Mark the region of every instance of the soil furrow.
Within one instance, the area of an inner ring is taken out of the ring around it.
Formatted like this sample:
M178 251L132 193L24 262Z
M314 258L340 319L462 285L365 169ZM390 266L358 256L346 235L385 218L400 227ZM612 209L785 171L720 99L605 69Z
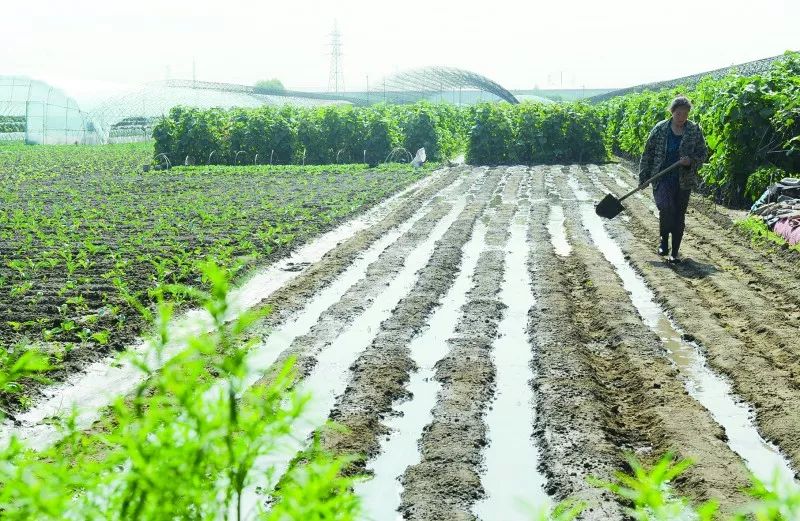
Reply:
M775 367L791 374L789 385L800 389L800 354L795 348L797 331L800 323L795 317L800 316L800 307L774 295L770 296L767 285L754 284L754 279L747 277L743 280L738 275L742 273L737 265L728 265L726 260L715 254L708 256L708 248L696 248L704 240L693 237L695 229L689 229L683 250L690 259L673 268L696 293L698 297L713 305L714 315L719 324L744 343L753 347ZM640 238L646 241L647 230L657 226L656 220L637 212L632 216L634 228Z
M346 390L349 373L348 368L370 344L380 329L380 325L391 316L392 311L398 304L414 287L420 273L435 250L437 242L445 235L468 205L472 196L461 194L446 201L453 204L452 210L431 228L425 239L410 252L403 266L375 300L365 308L356 321L342 331L316 358L316 362L308 375L299 382L298 392L314 397L306 405L300 417L292 426L292 432L274 453L257 460L254 466L260 478L248 486L242 495L247 510L254 508L262 498L258 491L270 489L270 472L274 477L282 476L298 453L303 450L307 440L315 431L323 426L334 408L337 397Z
M302 308L307 300L330 283L333 278L345 270L363 250L386 233L408 219L432 198L455 183L461 182L455 188L454 194L458 195L468 190L478 174L465 168L457 167L448 170L442 178L420 190L379 222L347 239L325 255L320 261L309 267L303 273L262 302L272 307L274 311L268 318L266 326L273 326L286 318L287 314L295 312Z
M291 356L297 360L295 364L299 376L306 376L314 367L318 353L346 328L379 295L382 290L403 266L408 256L418 244L426 238L432 227L452 210L452 204L441 201L433 206L429 212L406 233L380 254L377 260L368 266L362 278L348 289L339 300L326 309L308 332L293 339L290 345L278 358L277 369Z
M534 433L541 455L539 470L547 477L546 492L557 500L569 498L586 501L590 505L583 519L605 520L622 518L622 509L609 493L589 486L586 481L587 476L609 477L624 465L616 440L607 436L605 426L616 414L611 410L614 404L603 401L604 392L594 373L594 361L583 345L585 333L578 322L571 320L579 311L572 293L584 280L576 280L569 272L575 265L571 255L565 259L556 254L550 241L547 227L550 204L560 203L556 194L547 194L545 175L549 167L535 167L531 173L532 195L529 234L532 250L528 265L536 305L528 312L528 335L532 348L533 389L536 402Z
M800 364L796 364L793 349L797 338L786 338L781 344L774 344L765 336L760 336L769 330L780 331L783 325L770 323L756 324L747 322L738 315L749 313L748 309L739 310L732 302L738 289L746 297L749 292L711 264L706 264L707 273L701 275L696 267L710 260L694 248L688 230L686 252L697 265L672 267L663 262L653 251L655 222L640 205L628 200L627 205L630 220L626 223L614 219L608 229L618 240L633 266L647 282L662 305L686 333L687 338L697 341L704 352L711 367L730 378L735 393L754 406L756 423L764 438L777 444L787 455L796 469L800 466L800 440L797 435L797 427L800 423L800 413L795 404L800 403ZM729 289L723 292L716 289L715 283L698 281L697 277L721 277ZM746 324L731 328L734 320L743 320Z
M612 439L619 436L618 445L622 449L634 452L648 463L653 463L665 453L672 452L682 458L689 458L696 462L676 483L681 493L700 501L719 499L723 512L731 513L746 503L747 498L741 491L749 482L749 474L741 458L727 446L724 431L702 405L690 397L674 366L666 355L666 349L659 337L643 321L621 279L616 267L606 258L612 245L593 242L608 239L601 234L592 234L592 241L587 237L589 220L598 220L591 203L578 203L569 189L564 174L556 174L556 184L561 187L566 212L573 217L566 222L567 233L575 247L574 260L577 265L573 275L582 282L578 287L576 307L582 311L574 317L583 327L586 342L593 356L601 358L596 376L616 416L606 429Z
M480 477L487 496L475 505L474 512L477 517L486 520L519 521L531 519L531 513L520 505L524 502L539 505L547 503L544 489L545 477L538 472L539 453L532 439L535 418L533 408L534 398L530 383L532 375L530 365L532 357L526 324L530 309L535 305L528 268L528 259L532 244L528 243L530 174L526 171L515 202L516 210L505 251L505 274L499 298L507 307L498 328L498 336L494 341L492 348L496 377L494 397L485 418L489 443L484 452L485 471Z
M732 256L735 253L745 260L745 268L752 264L758 265L764 262L771 264L774 270L786 270L791 271L797 268L798 252L790 251L786 248L753 248L751 243L752 237L747 231L738 229L734 225L735 220L746 217L747 213L731 211L724 207L718 206L707 199L698 196L693 198L690 203L690 208L694 209L699 220L708 222L709 229L713 229L712 224L722 231L725 237L736 244L735 250L730 251L731 258L740 263L739 257ZM794 284L791 289L794 298L800 298L800 284ZM716 237L710 234L709 241L713 241Z
M503 277L505 257L503 248L508 238L508 228L516 206L499 202L489 224L485 240L487 248L480 254L473 276L473 285L462 308L454 336L447 340L450 349L446 356L437 363L435 377L442 384L433 413L433 422L424 428L420 443L421 462L407 468L401 479L404 489L402 493L400 510L405 518L423 520L460 519L474 519L471 509L475 501L483 497L484 492L480 480L482 449L487 443L484 415L493 393L495 369L491 356L491 349L504 308L499 296ZM507 183L515 191L519 178L513 174Z
M779 283L787 274L762 277L778 279L762 285L758 279L745 275L740 264L729 264L734 261L718 253L722 250L716 247L708 247L704 238L697 235L704 232L704 226L691 217L687 221L687 232L682 249L688 260L675 268L697 292L716 305L715 311L722 325L729 330L737 332L741 340L760 347L778 367L794 367L800 364L800 353L788 346L793 346L800 323L800 304L794 303L788 295L770 290L771 284ZM657 219L644 212L636 212L629 216L640 231L657 229ZM614 187L606 181L604 185L610 189ZM641 207L639 203L633 202L631 207ZM760 270L764 269L765 264L762 260ZM800 376L795 384L800 386Z
M728 276L733 277L754 297L765 300L767 305L757 307L775 314L781 319L776 322L785 323L791 330L800 327L800 283L794 275L797 271L797 259L787 264L780 256L766 257L751 247L748 240L731 228L732 222L726 217L727 222L720 223L704 214L706 202L698 197L693 197L687 217L687 239L690 244L709 259L717 266L723 269ZM753 306L741 306L747 311L752 311ZM600 180L607 186L607 180L600 176ZM764 322L761 318L756 322Z
M474 224L483 212L502 173L499 169L487 174L485 185L436 245L434 252L421 272L414 287L397 305L388 319L381 324L380 330L368 348L364 351L350 368L352 375L345 391L339 398L330 419L347 428L346 432L328 432L324 438L324 447L337 453L354 454L370 457L375 455L380 445L379 437L387 433L387 429L381 421L398 399L408 398L406 386L411 371L418 368L410 355L409 344L425 326L434 308L439 305L441 298L453 284L461 264L462 249L471 236ZM358 460L349 470L360 472L364 470L365 460Z
M453 209L452 203L446 200L441 200L433 204L430 211L417 222L404 234L382 252L376 261L370 264L366 269L363 277L345 291L338 300L319 315L317 320L307 332L291 339L288 347L277 357L277 363L271 364L274 370L279 370L285 361L291 357L296 359L295 366L300 377L307 376L315 366L319 352L328 345L362 313L375 299L405 264L409 255L428 235L433 227ZM464 183L453 193L452 197L461 196L471 188L481 189L486 179L470 177L469 181Z
M365 518L377 521L396 518L402 489L398 478L409 465L420 462L417 443L423 429L432 419L431 412L435 405L440 383L434 379L435 365L447 352L446 339L453 335L459 314L471 284L471 277L485 243L486 225L479 219L475 223L470 239L462 249L462 257L459 271L451 287L441 299L441 305L433 311L424 332L415 337L409 344L410 355L417 368L411 375L406 387L409 399L395 402L392 413L384 423L391 433L381 444L379 455L367 462L367 472L374 472L373 478L356 486L356 491L362 499Z

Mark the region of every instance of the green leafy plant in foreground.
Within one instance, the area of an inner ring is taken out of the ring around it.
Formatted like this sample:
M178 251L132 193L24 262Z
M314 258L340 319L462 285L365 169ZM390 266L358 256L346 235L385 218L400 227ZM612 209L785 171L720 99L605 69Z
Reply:
M20 394L23 389L22 381L27 378L45 383L49 380L43 374L53 369L47 357L37 350L17 346L11 350L0 349L0 421L8 414L2 406L4 400L12 395Z
M78 431L73 416L63 423L68 435L61 443L36 454L16 439L0 451L0 512L4 519L135 519L139 520L210 519L355 519L359 503L349 490L351 481L338 475L343 462L318 451L310 464L291 470L282 487L273 492L273 508L269 511L243 512L241 500L244 489L255 482L265 482L257 474L271 471L258 469L257 460L276 450L303 409L307 399L289 389L294 377L290 361L270 385L245 387L247 370L243 334L260 313L249 312L230 322L226 322L228 283L224 270L209 263L202 270L212 289L201 297L215 324L213 332L191 339L184 350L156 369L169 338L166 325L172 313L171 305L161 304L157 318L159 335L154 354L134 361L147 378L130 396L117 398L102 423L87 432Z
M688 460L674 461L673 455L667 454L649 470L631 455L627 459L632 474L618 472L615 481L589 480L595 485L606 489L632 503L633 508L629 510L632 517L641 521L675 521L685 519L712 520L718 506L714 501L705 503L696 509L684 498L673 496L668 484L687 469L692 463Z
M736 516L735 521L743 521L754 518L758 521L786 521L800 519L800 489L796 486L784 482L776 476L768 487L756 478L748 493L757 501L743 513Z
M574 521L584 511L587 506L585 502L576 501L568 499L550 507L546 507L535 509L535 514L531 517L535 521Z
M676 495L669 484L693 464L689 459L676 461L673 454L668 453L649 469L633 456L628 454L627 460L631 470L630 474L622 472L617 473L615 481L608 481L592 478L588 479L593 485L607 489L624 500L630 507L628 513L637 521L709 521L720 518L718 512L718 504L714 499L695 507L688 499ZM731 521L742 521L753 519L760 521L792 521L800 518L800 487L793 483L788 483L776 474L769 486L754 476L750 476L753 484L747 491L753 499L752 504L730 518Z

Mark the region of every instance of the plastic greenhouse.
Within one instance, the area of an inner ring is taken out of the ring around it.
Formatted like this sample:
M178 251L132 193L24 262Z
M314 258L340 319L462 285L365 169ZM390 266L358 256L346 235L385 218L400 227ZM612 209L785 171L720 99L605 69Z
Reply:
M20 76L0 76L0 141L23 141L30 144L89 144L99 142L95 127L88 114L81 111L74 100L66 96L64 92L43 82Z
M177 105L208 108L256 107L266 105L316 106L334 104L369 105L375 103L411 103L421 100L442 101L460 104L469 104L487 100L517 103L517 97L490 79L472 72L448 67L425 67L395 74L378 83L378 89L365 92L344 92L328 93L293 91L262 92L252 86L190 80L172 80L150 83L108 99L89 112L81 111L76 102L62 91L43 82L20 76L0 76L0 141L23 141L30 144L99 144L150 140L154 123Z

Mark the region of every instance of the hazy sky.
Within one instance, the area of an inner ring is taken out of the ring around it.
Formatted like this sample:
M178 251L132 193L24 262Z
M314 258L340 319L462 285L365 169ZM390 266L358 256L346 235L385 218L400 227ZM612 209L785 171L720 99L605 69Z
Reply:
M550 2L493 0L480 2L417 0L382 2L378 0L315 1L293 0L280 2L233 0L139 0L120 2L109 0L38 0L34 2L8 2L2 9L4 18L0 32L0 74L25 75L46 81L80 98L89 93L167 77L191 79L194 58L198 80L247 83L276 76L289 88L301 90L327 90L330 34L336 19L342 35L344 80L347 90L366 88L367 75L374 88L384 75L408 68L427 65L450 65L484 74L507 88L558 87L572 87L621 87L676 77L783 53L787 49L800 50L800 0L699 0L683 2L636 0L610 0L603 2L556 0Z

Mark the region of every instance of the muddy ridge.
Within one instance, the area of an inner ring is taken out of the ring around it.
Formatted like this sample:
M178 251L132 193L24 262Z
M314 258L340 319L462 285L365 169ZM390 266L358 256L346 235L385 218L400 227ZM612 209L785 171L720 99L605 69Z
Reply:
M431 424L424 428L420 442L421 462L407 468L401 479L405 488L401 495L400 511L405 518L424 520L457 519L472 519L471 506L484 495L480 479L483 447L488 444L484 414L493 393L495 369L491 356L491 350L505 306L498 297L503 279L505 254L502 249L508 237L508 228L516 208L514 204L499 203L489 222L485 241L487 248L480 254L473 276L473 285L469 291L453 337L447 340L450 352L437 363L435 377L441 384ZM515 173L508 180L503 192L515 194L519 184L519 174Z
M285 319L288 315L301 309L309 298L329 284L335 277L343 272L363 250L387 232L408 219L441 191L459 181L466 184L470 181L462 178L468 170L463 168L454 168L447 171L437 180L406 198L402 203L379 222L372 226L355 234L330 251L317 263L309 267L302 273L262 302L262 305L271 306L274 311L265 324L268 328Z
M347 428L346 432L330 432L326 434L324 446L330 450L341 453L375 456L380 444L379 437L387 432L380 420L392 410L392 404L400 399L408 398L406 387L411 371L416 370L416 365L411 357L408 345L425 326L429 317L455 279L461 264L462 248L471 236L475 222L482 213L502 174L499 169L487 174L485 182L445 234L436 244L434 251L410 292L394 308L389 318L383 322L373 341L350 368L352 374L345 393L338 399L330 419ZM363 472L365 460L358 460L352 471Z
M529 312L528 331L533 353L532 363L536 418L534 432L541 456L539 470L547 476L546 492L556 500L571 498L585 501L591 505L584 515L585 519L620 519L623 511L609 493L588 486L586 476L609 477L624 465L619 449L603 428L614 418L613 405L599 399L605 392L595 377L591 361L582 347L584 333L578 323L571 318L577 314L573 285L583 283L583 278L576 282L569 277L564 259L556 255L550 242L546 224L549 212L548 198L551 203L559 200L557 193L548 193L545 184L545 166L533 169L529 239L533 246L528 268L537 304Z
M363 275L318 316L317 320L306 333L291 339L291 343L279 356L272 370L278 370L289 357L294 357L298 374L301 378L309 375L317 363L317 357L322 349L331 344L378 296L404 265L407 258L428 235L433 227L453 210L453 200L463 196L476 184L482 184L482 180L476 181L478 176L472 174L462 178L460 182L445 189L446 196L441 192L434 199L429 210L404 233L382 251L376 260L368 265ZM267 337L273 332L267 323L263 336ZM266 379L272 377L268 372Z
M402 267L407 257L420 242L426 238L432 227L442 220L453 208L452 204L440 200L409 230L382 252L376 261L369 265L363 277L343 294L339 300L322 313L317 323L312 326L308 333L295 338L288 349L281 354L278 360L280 366L288 357L295 357L297 370L300 376L307 376L316 364L316 357L320 350L335 339L344 327L350 324L379 294L381 290Z
M681 458L689 458L696 462L675 484L681 493L699 501L717 499L725 513L732 513L746 504L748 498L742 491L749 483L749 473L741 458L728 447L724 431L703 406L689 395L678 372L668 358L662 341L642 320L614 268L602 255L598 244L591 243L582 224L583 215L569 188L563 173L556 173L556 184L562 187L565 211L574 218L566 221L568 236L574 246L574 260L580 264L571 279L583 282L575 285L577 309L590 308L576 315L595 357L596 365L601 371L597 376L607 390L606 402L613 403L612 411L617 415L610 436L622 435L615 444L652 465L665 453L672 452ZM588 215L595 219L593 205L588 202Z

